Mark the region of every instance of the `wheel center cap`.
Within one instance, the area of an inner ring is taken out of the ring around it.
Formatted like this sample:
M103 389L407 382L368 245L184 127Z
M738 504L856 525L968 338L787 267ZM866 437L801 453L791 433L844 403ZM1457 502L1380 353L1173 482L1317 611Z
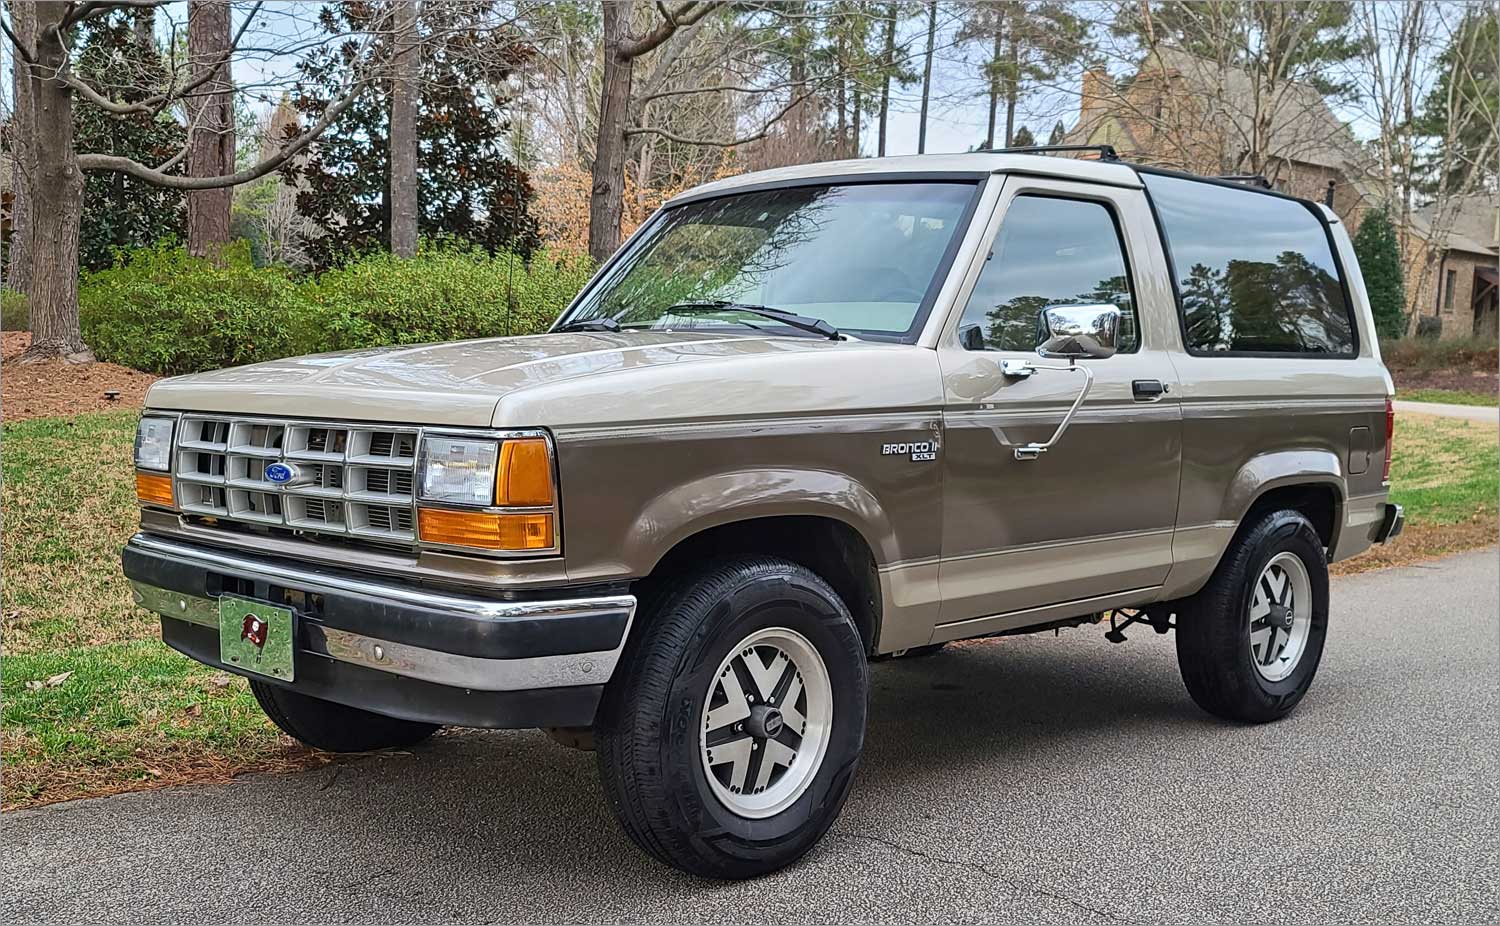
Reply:
M1271 623L1285 630L1290 630L1293 623L1293 613L1291 609L1282 605L1274 603L1270 605L1270 612L1268 616Z
M784 725L784 720L780 710L763 704L752 707L750 717L746 723L747 730L753 736L759 738L772 738L780 733Z

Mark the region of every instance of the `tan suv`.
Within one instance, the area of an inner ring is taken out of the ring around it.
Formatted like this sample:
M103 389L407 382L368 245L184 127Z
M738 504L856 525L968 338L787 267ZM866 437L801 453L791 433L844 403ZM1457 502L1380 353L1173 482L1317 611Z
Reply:
M1113 638L1133 620L1175 632L1183 679L1194 701L1220 718L1259 723L1286 715L1306 693L1319 663L1328 621L1328 566L1400 531L1401 509L1387 502L1392 393L1348 235L1329 209L1263 189L1115 163L1107 151L1099 161L1006 152L868 160L780 169L712 183L675 198L625 244L545 335L304 357L161 381L152 388L135 447L142 525L122 554L141 605L161 614L165 643L201 662L245 676L273 722L303 743L341 752L414 744L441 726L542 728L596 749L605 791L629 836L657 859L709 877L753 877L799 858L833 822L848 794L865 736L869 657L928 652L947 641L1111 621Z

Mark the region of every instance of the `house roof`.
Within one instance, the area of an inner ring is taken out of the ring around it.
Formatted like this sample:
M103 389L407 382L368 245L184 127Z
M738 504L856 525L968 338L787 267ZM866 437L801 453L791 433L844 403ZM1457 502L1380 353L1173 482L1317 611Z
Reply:
M1294 82L1282 87L1267 102L1271 108L1272 127L1266 150L1269 156L1355 173L1349 169L1363 158L1361 148L1346 125L1333 113L1320 91L1308 83ZM1250 137L1260 95L1255 78L1245 69L1232 66L1221 68L1218 63L1172 46L1159 46L1152 54L1164 70L1179 77L1186 91L1203 97L1220 108L1229 144L1235 145ZM1070 142L1092 133L1100 120L1085 123L1083 119L1068 133ZM1101 116L1111 115L1114 109L1107 99L1099 110ZM1150 56L1137 70L1137 76L1152 69Z
M1481 192L1444 205L1444 217L1451 217L1444 247L1448 249L1492 256L1500 255L1500 194ZM1423 238L1431 242L1433 236L1432 223L1440 218L1438 204L1430 204L1413 211L1411 220L1413 228Z

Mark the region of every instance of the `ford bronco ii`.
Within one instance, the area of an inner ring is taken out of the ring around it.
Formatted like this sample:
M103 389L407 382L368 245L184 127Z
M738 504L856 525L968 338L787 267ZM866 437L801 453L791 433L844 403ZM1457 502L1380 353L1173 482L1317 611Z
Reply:
M1330 602L1327 567L1399 532L1403 514L1388 499L1392 383L1380 359L1366 294L1346 230L1324 206L1251 187L1102 160L1001 152L816 164L723 179L673 198L610 259L546 334L304 357L164 380L151 389L134 450L142 524L122 555L140 605L160 614L164 642L196 660L245 677L271 720L292 737L323 750L359 751L413 744L443 726L542 728L595 749L606 796L631 839L660 860L709 877L753 877L799 858L828 830L848 795L865 736L868 659L933 650L947 641L1107 622L1173 630L1186 691L1208 713L1247 724L1279 719L1307 694L1324 648Z

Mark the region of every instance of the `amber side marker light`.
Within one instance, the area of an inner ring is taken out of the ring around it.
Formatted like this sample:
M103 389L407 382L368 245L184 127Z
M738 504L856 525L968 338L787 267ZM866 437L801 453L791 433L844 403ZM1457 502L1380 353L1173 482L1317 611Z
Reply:
M502 444L496 481L495 503L499 506L512 507L541 507L553 505L554 495L551 466L546 440L540 438L508 439Z
M525 513L511 514L488 512L473 512L423 508L418 511L419 535L422 542L504 551L522 551L547 550L554 546L554 525L552 513Z
M171 507L175 507L175 502L171 478L166 475L159 475L137 472L136 477L137 498L141 503Z

